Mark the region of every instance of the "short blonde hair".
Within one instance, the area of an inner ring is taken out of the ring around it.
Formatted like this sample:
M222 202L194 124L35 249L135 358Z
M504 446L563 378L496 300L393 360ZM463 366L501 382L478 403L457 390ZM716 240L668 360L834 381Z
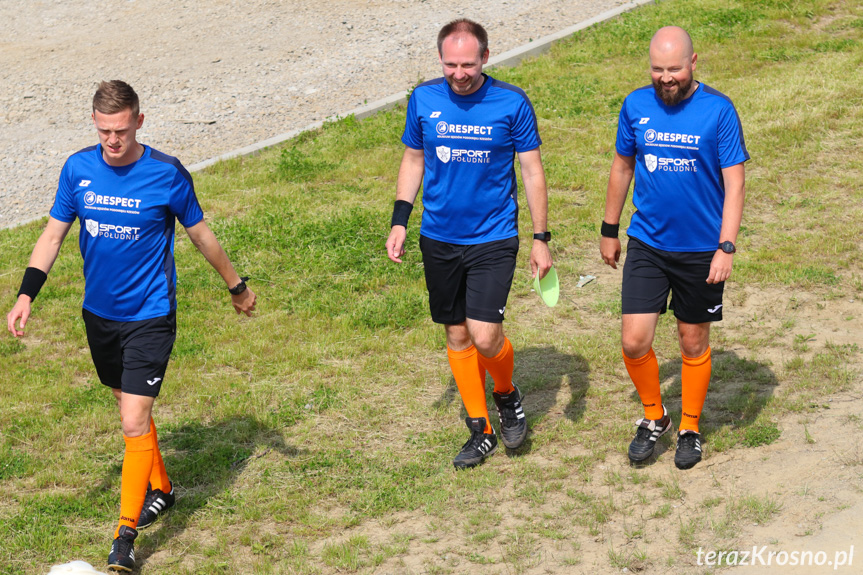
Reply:
M133 117L137 117L140 113L138 96L132 87L128 84L120 80L114 80L110 81L101 81L93 99L93 112L98 111L104 114L114 114L126 110L131 110Z

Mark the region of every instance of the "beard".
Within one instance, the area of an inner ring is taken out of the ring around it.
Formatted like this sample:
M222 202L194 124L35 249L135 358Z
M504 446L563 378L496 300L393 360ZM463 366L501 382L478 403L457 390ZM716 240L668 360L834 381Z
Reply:
M654 81L653 86L657 95L667 107L675 106L684 100L690 91L693 81L691 76L685 84L674 82L678 89L674 92L669 91L658 81Z

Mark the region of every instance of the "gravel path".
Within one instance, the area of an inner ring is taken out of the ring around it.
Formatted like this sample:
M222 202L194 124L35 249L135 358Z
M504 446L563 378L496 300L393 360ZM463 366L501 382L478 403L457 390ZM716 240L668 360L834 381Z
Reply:
M45 215L51 206L60 169L68 155L97 141L89 116L92 94L101 79L124 79L138 91L146 118L139 140L180 158L186 165L283 133L406 89L418 81L440 76L434 43L437 31L447 21L464 15L488 27L492 56L624 4L627 0L325 0L149 0L4 0L0 5L0 199L0 229Z

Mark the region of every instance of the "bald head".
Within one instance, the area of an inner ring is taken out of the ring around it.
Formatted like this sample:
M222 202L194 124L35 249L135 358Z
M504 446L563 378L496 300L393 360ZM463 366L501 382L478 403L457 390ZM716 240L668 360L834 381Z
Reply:
M663 27L656 32L651 41L649 50L652 82L658 96L667 106L675 106L693 94L697 87L693 80L693 73L696 67L697 56L694 52L691 39L688 33L681 28L675 26Z
M682 57L690 60L694 52L692 41L690 35L682 28L675 26L668 26L660 29L655 33L650 43L650 53L652 58L654 53L677 53Z

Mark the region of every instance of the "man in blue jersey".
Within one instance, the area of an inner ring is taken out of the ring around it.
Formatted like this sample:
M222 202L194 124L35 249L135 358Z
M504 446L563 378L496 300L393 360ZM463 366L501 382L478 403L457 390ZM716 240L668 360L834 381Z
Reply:
M677 320L679 345L682 356L682 412L674 462L679 469L689 469L702 459L699 422L711 374L710 323L721 320L724 282L730 275L744 204L744 162L748 160L741 124L732 102L725 95L693 79L697 58L689 35L679 27L664 27L654 35L649 48L652 85L634 91L625 99L619 117L616 150L609 179L600 250L603 261L616 269L622 247L618 239L619 219L634 175L633 203L636 208L627 231L629 238L622 285L622 345L624 362L644 407L644 418L638 420L636 434L627 451L632 463L645 462L653 453L657 439L673 427L661 399L658 363L652 345L659 316L670 306Z
M525 92L481 72L488 59L488 36L481 25L463 18L445 25L436 39L444 77L421 84L411 93L402 143L406 146L399 172L391 232L386 244L389 259L402 262L408 218L420 186L424 185L420 247L422 252L432 320L445 326L449 362L468 415L466 422L471 435L454 461L455 468L472 468L496 451L497 438L488 415L485 391L486 371L494 380L493 397L498 411L504 445L515 450L522 444L528 432L520 389L512 383L515 353L502 328L508 294L512 283L519 243L517 185L513 159L518 155L534 232L530 257L532 273L543 278L552 265L547 226L547 195L536 116Z
M175 504L174 493L159 450L152 409L161 387L176 334L176 272L173 255L175 218L181 222L192 241L227 284L236 313L253 314L257 297L238 274L205 221L196 197L191 176L177 159L137 142L136 133L144 124L136 92L123 81L102 82L94 96L92 117L100 143L73 154L64 165L47 226L36 243L16 303L7 316L8 330L16 337L21 336L31 312L31 304L41 288L75 219L80 219L80 251L84 261L85 291L83 315L92 358L101 382L110 387L118 403L126 448L122 470L120 518L109 558L109 570L129 572L135 567L133 544L138 529L150 525L160 513Z

